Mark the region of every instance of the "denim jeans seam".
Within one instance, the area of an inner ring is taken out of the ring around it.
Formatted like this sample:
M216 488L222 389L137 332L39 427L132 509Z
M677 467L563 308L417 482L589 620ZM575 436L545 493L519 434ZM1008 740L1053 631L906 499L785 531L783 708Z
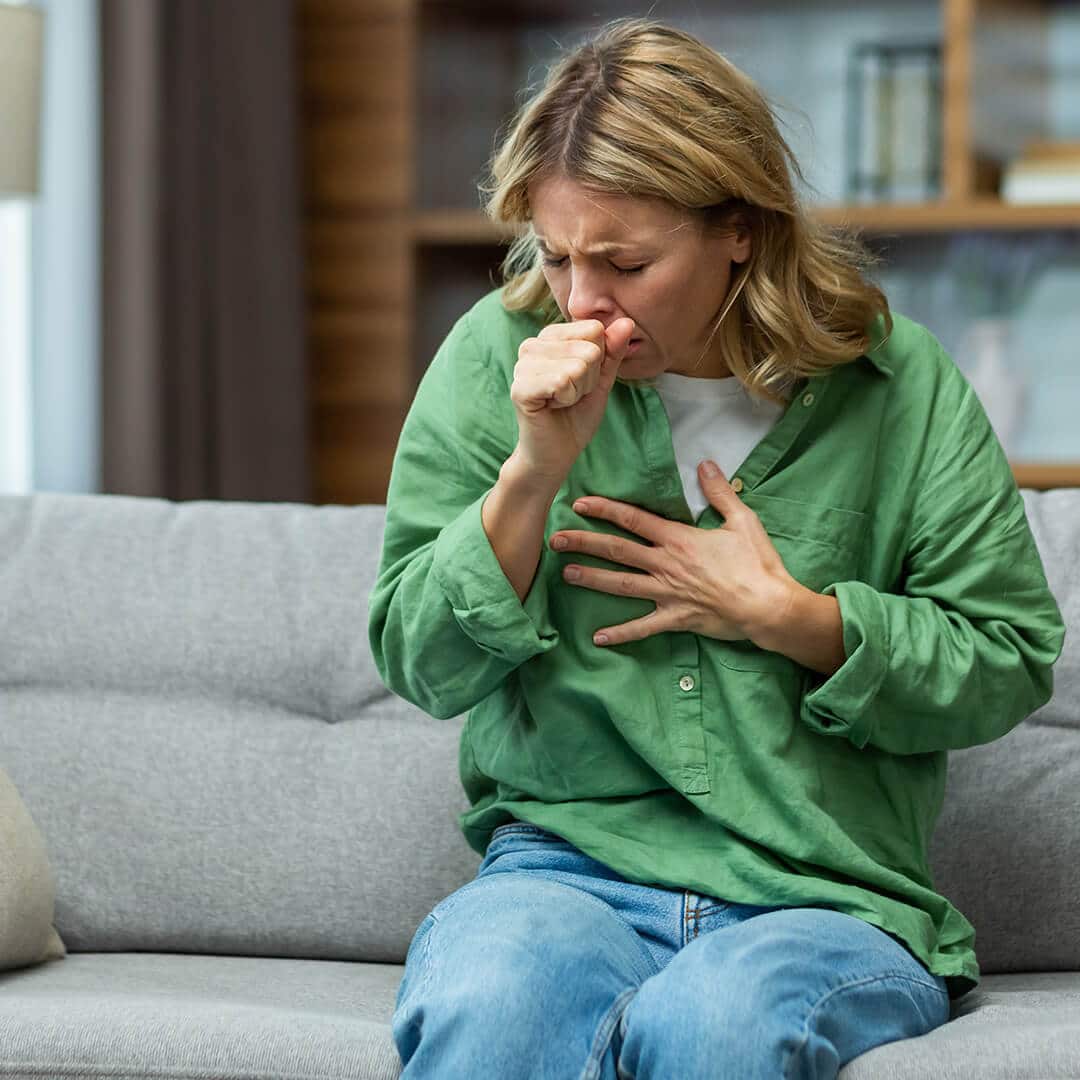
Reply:
M414 967L418 966L420 971L418 984L411 986L404 999L399 998L395 1001L394 1016L395 1020L400 1010L406 1005L409 999L418 996L422 999L429 984L432 966L430 958L430 944L433 931L438 923L438 918L429 912L421 922L420 927L430 919L432 923L423 939L420 954L416 959ZM399 984L398 995L405 980L408 970L408 964Z
M431 919L432 925L424 937L421 958L422 972L417 992L421 994L429 987L433 967L432 958L432 940L436 929L441 925L441 920L434 910L452 899L457 903L460 894L475 884L480 878L474 878L458 888L439 901L422 922Z
M467 890L472 890L482 878L475 877L445 896L437 902L429 913L437 924L442 921L436 912L440 907L444 908L444 911L456 907L460 900L460 896ZM453 900L452 904L448 903Z
M719 911L723 911L731 907L731 902L726 902L699 909L698 909L696 913L698 917L709 915Z
M541 839L548 834L557 840L563 840L555 834L551 834L549 830L545 830L541 827L529 824L524 825L500 826L492 832L489 842L495 839L495 833L498 832L500 838L504 836L522 833L534 835Z
M861 986L890 979L901 979L933 990L948 997L947 991L944 991L938 986L902 972L888 972L850 981L833 988L827 992L818 1000L807 1014L803 1024L802 1036L796 1046L790 1050L782 1074L785 1079L789 1076L792 1063L796 1060L808 1041L810 1024L813 1015L825 1002L838 993Z
M628 987L619 994L606 1013L598 1026L588 1058L578 1080L595 1080L599 1077L601 1063L623 1014L640 987Z
M518 838L523 838L535 843L542 843L552 845L561 844L566 845L571 843L558 835L544 830L538 831L538 827L529 826L524 828L514 827L501 832L497 836L493 833L485 850L485 857L494 844L505 839Z
M432 968L431 942L434 932L439 925L439 918L430 912L426 918L431 918L431 925L424 937L422 945L422 975L417 993L421 995L427 990L431 978Z
M701 920L706 917L715 913L726 910L732 906L730 902L724 902L703 908L692 908L689 903L689 891L683 890L683 907L684 945L699 937L701 932Z
M692 940L695 935L693 931L696 919L695 913L691 907L689 890L684 889L682 895L682 939L680 943L680 949L685 947Z

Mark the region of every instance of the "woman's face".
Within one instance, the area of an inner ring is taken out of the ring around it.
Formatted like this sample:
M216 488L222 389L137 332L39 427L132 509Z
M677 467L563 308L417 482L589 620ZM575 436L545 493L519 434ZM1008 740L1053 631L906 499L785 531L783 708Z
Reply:
M731 374L720 353L718 333L698 366L694 369L728 296L732 264L745 262L751 252L749 231L745 228L726 236L707 233L698 222L663 200L594 193L564 176L552 176L529 186L533 228L540 242L545 278L565 320L599 319L605 326L626 315L636 322L631 349L619 368L620 379L644 379L665 371L699 377L725 377Z

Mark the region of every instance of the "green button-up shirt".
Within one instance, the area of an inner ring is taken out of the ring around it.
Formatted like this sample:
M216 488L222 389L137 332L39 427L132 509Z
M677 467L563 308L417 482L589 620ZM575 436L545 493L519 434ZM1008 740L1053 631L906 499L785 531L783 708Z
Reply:
M668 632L616 646L595 646L593 631L643 616L655 607L650 601L571 586L560 578L564 563L624 569L593 555L553 553L546 541L560 529L606 531L642 542L609 521L576 515L572 501L590 493L638 505L666 519L715 530L724 520L712 506L694 520L684 496L664 404L651 385L616 380L602 421L550 508L537 574L523 604L500 567L482 526L481 507L518 440L510 389L520 343L544 325L538 314L505 312L495 289L455 322L421 381L396 449L388 491L383 549L370 604L369 639L379 674L390 689L438 719L469 712L460 739L459 773L471 807L459 820L468 844L483 854L494 828L515 818L553 831L630 881L709 894L738 904L828 907L864 919L898 938L957 997L979 981L972 924L934 889L926 852L945 792L947 751L995 740L1049 700L1065 633L1008 461L970 384L928 330L897 313L887 340L878 319L869 353L824 375L796 380L787 408L738 468L742 500L757 514L791 575L808 588L838 598L846 660L827 678L748 640L723 641L688 632Z

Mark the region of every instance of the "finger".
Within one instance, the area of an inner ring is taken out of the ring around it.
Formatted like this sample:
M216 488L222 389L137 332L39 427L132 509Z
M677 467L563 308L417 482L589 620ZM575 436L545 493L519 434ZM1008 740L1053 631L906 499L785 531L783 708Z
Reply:
M552 397L552 406L556 408L573 406L591 391L590 381L595 384L598 354L594 351L592 358L572 357L567 360L563 369L555 375L555 379Z
M635 567L655 573L660 567L656 548L610 534L575 530L564 530L551 535L548 546L562 554L583 553L606 559L612 562ZM558 546L558 540L565 540L565 545Z
M563 568L564 581L574 586L583 587L613 595L646 599L655 602L669 598L667 591L651 574L611 571L575 564L571 564Z
M626 531L642 536L656 543L661 543L671 532L674 523L633 505L596 496L575 500L572 508L580 515L600 518L611 521Z
M602 628L594 633L593 640L595 645L606 647L644 639L659 633L679 628L670 623L661 610L656 610L643 617L614 627ZM597 640L602 637L608 640Z
M552 407L556 408L574 406L583 395L573 376L565 375L565 384L557 386L552 397Z
M567 407L575 404L589 393L598 381L603 352L603 347L593 342L586 342L576 339L571 343L557 347L568 351L569 355L560 358L560 370L556 375L556 388L553 398L554 407Z
M621 359L625 352L630 340L636 329L636 324L632 318L626 317L621 317L610 324L604 332L605 340L608 349Z
M579 382L581 389L581 397L585 397L593 391L600 381L603 359L603 347L593 348L590 342L588 348L590 355L581 358L582 373Z
M618 369L626 355L630 339L636 330L636 323L630 317L621 317L613 322L604 332L605 348L605 357L601 374L611 377Z
M600 320L592 319L569 322L550 323L544 326L536 336L540 339L547 340L559 340L578 339L589 340L599 345L603 339L605 330L604 325Z
M535 413L549 407L552 403L555 387L551 375L546 372L523 372L516 375L511 390L511 398L515 405L527 413Z
M749 509L732 487L724 474L717 464L709 459L699 463L698 470L700 487L712 506L728 519Z

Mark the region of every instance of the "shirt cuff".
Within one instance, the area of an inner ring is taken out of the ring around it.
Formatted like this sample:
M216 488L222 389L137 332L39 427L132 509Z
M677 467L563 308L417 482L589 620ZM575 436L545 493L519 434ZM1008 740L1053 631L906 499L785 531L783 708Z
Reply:
M800 708L801 719L812 729L822 734L847 736L856 747L863 748L872 734L872 712L873 704L887 676L889 651L888 628L884 597L870 585L859 581L833 583L822 590L822 594L836 596L839 602L846 660L830 677L803 696Z
M524 601L520 601L496 556L482 524L481 510L490 488L442 529L434 545L431 571L446 595L459 626L479 647L515 666L558 645L559 634L550 619L548 601L548 564L552 556L544 543L534 581Z

